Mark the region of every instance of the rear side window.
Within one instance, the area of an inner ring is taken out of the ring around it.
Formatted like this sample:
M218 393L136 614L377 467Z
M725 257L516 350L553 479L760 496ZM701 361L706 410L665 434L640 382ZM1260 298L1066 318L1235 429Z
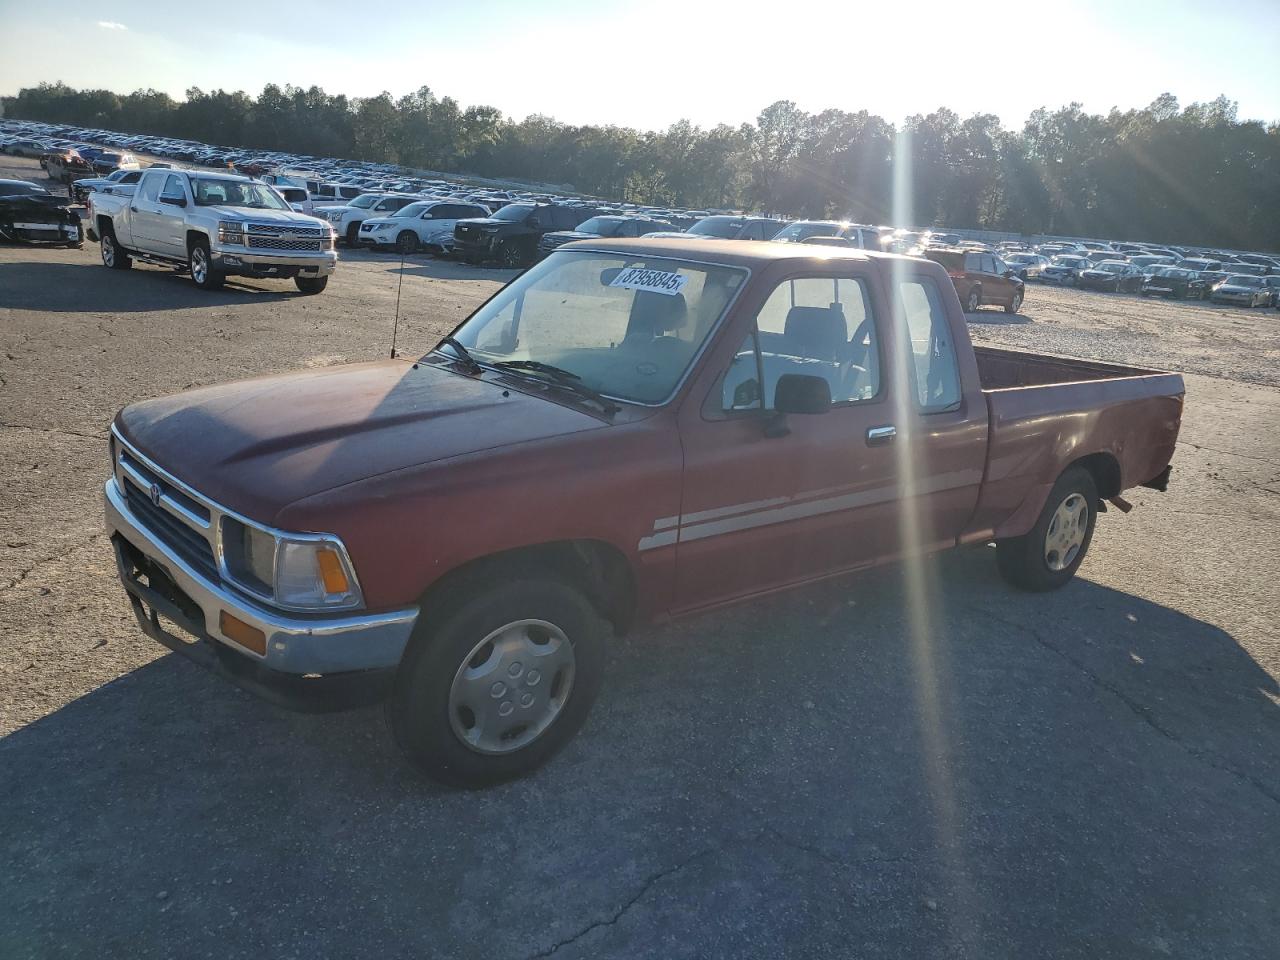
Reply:
M964 270L967 272L982 272L981 256L973 253L966 253L964 257Z
M911 344L916 401L923 412L935 412L953 409L960 403L959 376L955 350L942 299L934 282L927 277L902 282L899 286L900 301Z

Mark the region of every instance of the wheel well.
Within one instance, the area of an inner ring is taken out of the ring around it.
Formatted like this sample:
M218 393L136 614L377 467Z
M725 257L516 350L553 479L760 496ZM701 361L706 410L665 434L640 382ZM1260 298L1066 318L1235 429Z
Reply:
M105 214L98 214L96 219L98 230L100 236L105 235L108 231L114 236L113 222L109 216Z
M189 252L197 241L204 241L207 245L208 240L207 236L199 231L189 230L186 235L186 247Z
M554 576L582 589L602 617L612 622L617 633L625 633L633 620L636 604L636 592L634 576L626 557L615 547L603 541L591 540L571 540L553 542L513 549L473 560L445 574L425 591L420 604L429 618L431 609L465 590L477 588L483 581L503 577Z
M1085 468L1093 478L1100 497L1105 499L1119 495L1122 489L1121 468L1118 460L1113 454L1103 452L1089 455L1075 461L1069 466Z

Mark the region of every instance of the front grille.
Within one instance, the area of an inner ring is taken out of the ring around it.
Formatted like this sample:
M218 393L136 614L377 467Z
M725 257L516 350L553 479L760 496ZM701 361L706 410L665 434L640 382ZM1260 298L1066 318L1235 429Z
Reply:
M278 236L286 234L305 239L322 239L328 236L329 232L326 228L312 227L290 223L273 224L265 223L249 223L246 228L249 235L257 235Z
M64 238L62 234L59 230L48 230L20 229L17 232L26 239L40 241L56 241Z
M127 506L141 524L200 573L215 583L220 580L211 545L205 536L176 518L163 508L152 503L148 494L126 479L124 483Z
M287 239L279 237L249 235L247 244L249 248L294 251L319 252L322 248L322 241L317 239Z

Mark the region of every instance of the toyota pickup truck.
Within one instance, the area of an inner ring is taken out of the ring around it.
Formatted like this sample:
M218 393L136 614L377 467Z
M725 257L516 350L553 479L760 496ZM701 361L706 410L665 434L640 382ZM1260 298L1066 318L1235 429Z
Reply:
M384 699L391 729L408 757L435 779L473 788L523 775L543 763L579 729L597 693L610 633L933 551L994 542L995 567L1014 586L1035 591L1063 587L1086 558L1098 514L1136 485L1166 489L1185 393L1178 374L972 346L952 281L933 261L815 245L644 238L568 243L502 288L439 343L421 355L263 377L136 403L118 412L111 429L104 512L123 584L144 633L281 704L321 708Z
M113 269L129 269L134 259L176 267L189 272L196 285L205 290L219 289L228 275L262 278L292 278L301 294L317 294L324 290L337 262L334 230L323 220L294 211L273 187L238 175L152 168L144 172L131 196L90 192L87 203L88 238L99 243L103 265Z

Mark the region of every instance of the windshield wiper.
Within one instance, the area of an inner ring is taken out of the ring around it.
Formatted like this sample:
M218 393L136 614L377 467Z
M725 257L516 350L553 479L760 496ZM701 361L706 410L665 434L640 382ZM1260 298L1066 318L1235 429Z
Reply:
M493 366L501 369L519 372L527 371L532 373L545 375L551 384L569 390L598 404L607 415L611 416L619 411L620 407L601 393L583 384L579 375L554 365L532 360L497 361Z
M465 346L452 336L445 336L437 345L436 349L443 345L449 346L458 354L458 358L473 376L482 373L484 368L475 359L470 353Z

